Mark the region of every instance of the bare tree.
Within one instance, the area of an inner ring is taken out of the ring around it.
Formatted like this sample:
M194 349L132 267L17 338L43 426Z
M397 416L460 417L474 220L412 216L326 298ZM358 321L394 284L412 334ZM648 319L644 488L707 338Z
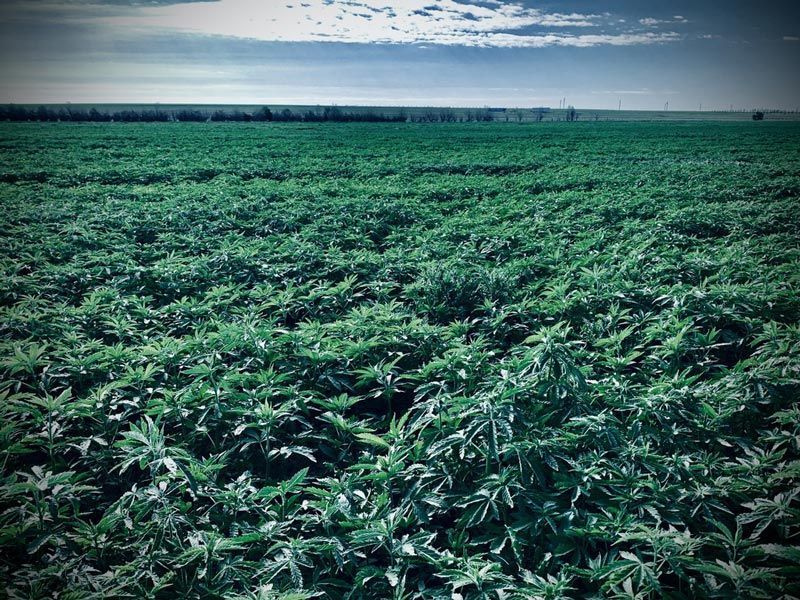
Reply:
M573 121L577 121L579 116L579 112L578 114L574 107L574 106L571 105L567 108L566 113L566 117L565 115L566 120L571 122Z

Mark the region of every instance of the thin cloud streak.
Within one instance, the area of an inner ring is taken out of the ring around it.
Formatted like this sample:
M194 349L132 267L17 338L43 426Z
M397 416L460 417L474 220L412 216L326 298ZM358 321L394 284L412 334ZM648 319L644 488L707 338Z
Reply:
M684 16L680 15L676 15L669 19L658 19L650 17L639 19L639 23L644 26L649 27L655 27L660 25L669 24L675 24L682 25L690 23Z
M596 90L591 92L592 94L601 95L626 96L630 95L639 96L658 96L677 95L681 92L674 90L655 90L647 88L642 89L616 90L602 90L598 91Z

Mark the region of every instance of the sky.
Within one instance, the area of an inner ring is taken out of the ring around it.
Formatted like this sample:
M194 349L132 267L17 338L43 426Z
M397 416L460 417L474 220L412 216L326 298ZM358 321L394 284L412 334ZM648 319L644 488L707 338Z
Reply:
M0 9L0 103L113 103L294 104L557 107L562 99L578 108L669 110L779 108L800 108L800 1L690 0L521 0L3 0Z

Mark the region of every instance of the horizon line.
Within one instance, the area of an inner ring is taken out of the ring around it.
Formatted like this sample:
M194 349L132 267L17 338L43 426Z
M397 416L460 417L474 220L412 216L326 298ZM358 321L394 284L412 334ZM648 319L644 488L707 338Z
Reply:
M353 109L445 109L468 110L524 110L547 109L554 111L565 111L571 109L588 111L658 113L731 113L755 111L795 113L800 111L800 105L793 108L770 107L766 106L722 108L718 107L699 109L606 108L568 105L564 107L555 107L548 105L507 106L486 104L480 105L408 104L342 104L334 102L328 103L311 102L307 103L255 102L246 103L242 102L162 102L158 101L142 102L132 101L128 102L80 101L45 102L31 101L2 101L0 104L7 105L57 107L76 106L145 106L182 107L186 106L199 107L302 107L333 107Z

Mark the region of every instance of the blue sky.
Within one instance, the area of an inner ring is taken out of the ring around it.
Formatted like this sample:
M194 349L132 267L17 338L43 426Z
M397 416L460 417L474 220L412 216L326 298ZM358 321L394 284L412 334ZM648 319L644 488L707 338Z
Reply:
M177 103L442 105L457 106L557 106L561 97L581 108L614 108L661 109L667 101L671 109L777 107L794 109L800 105L800 2L691 1L577 0L551 1L459 0L221 0L184 2L167 0L5 0L0 8L1 102L146 102Z

